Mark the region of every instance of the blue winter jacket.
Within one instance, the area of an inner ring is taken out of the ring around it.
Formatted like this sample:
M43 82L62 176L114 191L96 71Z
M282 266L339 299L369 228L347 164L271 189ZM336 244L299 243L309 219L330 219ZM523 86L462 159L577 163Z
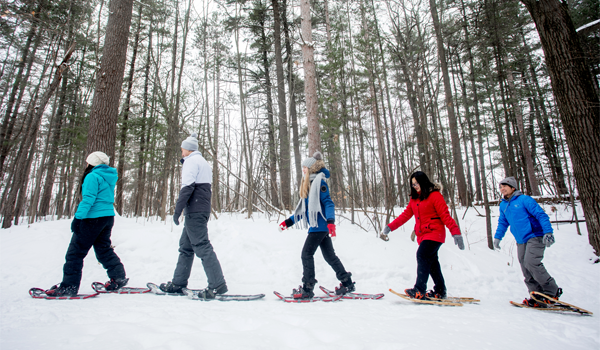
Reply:
M82 187L82 199L75 214L75 219L82 219L103 217L115 215L113 206L114 200L114 190L118 177L116 169L103 164L94 167L91 171L85 178Z
M525 244L530 238L542 236L546 233L554 233L548 216L535 200L527 195L523 195L520 191L515 191L511 198L507 199L503 198L500 204L500 216L498 222L498 226L494 238L502 240L510 224L510 229L518 244Z
M328 232L328 227L326 226L330 223L335 223L335 205L331 198L328 186L325 180L321 180L320 201L322 214L326 215L324 219L321 215L318 215L318 227L309 227L308 233L315 232ZM330 178L330 172L326 168L322 168L317 174L321 172L324 174L325 178ZM305 203L306 213L305 213L308 223L310 224L308 212L308 198L306 198ZM295 223L294 218L294 214L288 219L291 224L290 226Z

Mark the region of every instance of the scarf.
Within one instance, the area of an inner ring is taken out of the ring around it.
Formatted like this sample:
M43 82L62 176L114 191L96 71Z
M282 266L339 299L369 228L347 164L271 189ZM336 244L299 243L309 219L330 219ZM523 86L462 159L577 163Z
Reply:
M294 213L294 222L299 225L300 228L314 227L318 227L318 217L319 213L324 219L326 219L321 209L320 198L320 193L319 195L321 180L325 179L324 173L310 174L311 185L308 198L308 221L306 215L305 199L301 197Z

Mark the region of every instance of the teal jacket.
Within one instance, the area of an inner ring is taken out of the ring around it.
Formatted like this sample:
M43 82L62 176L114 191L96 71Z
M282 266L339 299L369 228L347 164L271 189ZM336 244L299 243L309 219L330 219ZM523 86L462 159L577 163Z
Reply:
M113 216L115 215L113 204L114 202L114 190L118 177L116 169L103 164L94 167L90 173L85 178L82 187L82 199L75 214L75 219L83 219Z

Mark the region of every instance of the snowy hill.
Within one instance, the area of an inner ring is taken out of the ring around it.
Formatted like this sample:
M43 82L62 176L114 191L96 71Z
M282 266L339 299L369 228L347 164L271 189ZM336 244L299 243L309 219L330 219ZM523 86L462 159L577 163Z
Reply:
M27 292L30 287L48 288L61 281L64 258L70 238L70 220L49 221L0 230L0 349L58 348L62 349L432 349L600 349L600 264L591 264L594 256L583 224L583 236L578 236L574 224L554 225L557 244L546 250L544 264L564 291L562 299L594 312L592 318L516 308L508 304L510 300L521 301L527 294L517 257L514 240L509 233L503 241L501 251L489 251L485 237L485 220L470 209L462 220L464 210L459 211L461 230L467 239L467 250L460 251L449 236L440 250L440 260L450 296L469 296L481 299L481 304L447 307L415 304L388 293L389 287L401 292L415 284L417 244L409 240L414 220L390 234L390 242L379 241L374 231L366 232L344 220L338 223L338 238L334 243L337 254L356 282L357 292L386 294L382 300L364 301L346 300L332 303L290 304L282 302L272 294L273 289L288 295L300 282L302 273L300 255L306 232L294 229L279 233L277 229L278 220L258 216L246 220L244 215L226 214L209 222L209 236L221 263L231 294L266 293L264 300L245 302L192 301L184 297L148 295L103 295L87 300L56 301L32 299ZM113 231L113 244L124 265L132 287L142 287L148 282L161 283L171 279L177 258L181 228L170 224L117 217ZM105 272L91 251L86 259L80 293L90 293L92 281L107 281ZM318 284L331 288L339 283L319 251L315 255ZM189 287L205 288L206 280L200 261L196 259ZM560 211L551 214L551 219L570 219L570 213L557 206ZM492 211L497 221L497 207Z

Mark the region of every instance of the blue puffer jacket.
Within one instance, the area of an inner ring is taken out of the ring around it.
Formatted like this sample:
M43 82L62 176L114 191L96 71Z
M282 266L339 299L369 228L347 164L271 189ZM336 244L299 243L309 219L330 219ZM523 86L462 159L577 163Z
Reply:
M535 200L527 195L523 195L520 191L515 191L510 199L503 198L500 204L500 216L498 222L498 226L494 238L502 240L509 225L511 232L518 244L525 244L530 238L542 236L546 233L554 233L548 216Z
M117 170L104 164L101 164L94 167L91 171L85 178L82 187L82 199L75 214L75 219L99 218L97 217L115 216L113 204L114 202L114 190L118 177Z
M308 233L315 232L328 232L328 227L326 226L330 223L335 223L335 205L330 196L329 189L327 184L325 180L322 180L321 183L320 198L321 210L325 217L324 219L321 215L318 215L318 227L309 227ZM326 168L322 168L317 174L322 172L326 178L330 178L330 172ZM310 224L308 212L308 198L306 198L305 203L306 213L305 213L307 220ZM289 219L290 226L295 223L293 214Z

